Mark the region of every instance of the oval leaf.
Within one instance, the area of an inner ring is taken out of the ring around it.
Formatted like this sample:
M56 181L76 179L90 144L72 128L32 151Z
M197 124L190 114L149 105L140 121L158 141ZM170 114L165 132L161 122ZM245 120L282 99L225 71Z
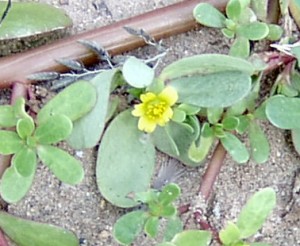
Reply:
M79 246L79 243L77 239L74 234L64 229L51 225L40 223L35 222L15 217L3 212L0 212L0 226L7 236L20 246Z
M40 124L46 121L52 115L57 114L64 115L74 121L81 117L90 111L96 103L96 99L97 95L96 90L93 85L88 82L84 81L79 81L69 86L58 94L45 105L39 112L37 116L38 123Z
M227 71L240 71L245 73L249 75L253 74L255 69L252 64L244 59L239 58L226 55L218 54L202 54L181 59L172 63L163 69L162 73L160 75L160 79L164 80L171 79L193 75L202 75Z
M116 117L109 126L104 135L98 152L96 173L97 177L97 183L102 195L113 204L120 207L131 207L137 205L138 203L128 198L128 193L136 193L148 190L154 169L155 161L155 150L150 140L149 136L138 130L137 125L137 119L132 116L130 110L127 110Z
M142 61L141 60L136 58L137 57L129 57L125 62L122 69L122 73L124 77L128 84L136 88L143 88L149 86L152 82L154 78L154 70L148 66Z
M237 245L234 243L237 243L240 239L240 232L238 227L233 223L229 221L225 228L220 231L219 236L221 240L224 245Z
M96 104L90 112L86 115L75 122L74 123L73 131L67 141L72 147L76 149L91 148L95 146L99 141L103 131L105 124L107 113L109 109L109 99L111 83L117 70L109 70L101 73L91 80L90 83L95 86L98 95Z
M248 39L244 37L237 37L232 45L231 45L229 54L232 56L236 57L245 58L249 57L250 51L250 43Z
M56 143L65 139L71 134L73 126L72 122L69 118L64 115L60 115L56 114L55 115L51 115L47 120L39 125L36 129L34 136L39 143L44 144L52 144Z
M35 172L37 164L37 160L35 151L32 150L32 149L25 147L24 148L14 155L12 159L12 165L16 170L18 174L25 177L32 176Z
M154 144L159 150L181 161L186 165L191 166L197 166L201 165L201 162L195 162L189 158L188 152L191 144L199 137L200 131L200 124L196 117L192 116L187 116L186 121L182 123L171 121L164 127L158 127L153 134L151 134Z
M269 156L270 150L270 148L268 140L264 133L260 127L256 122L252 121L250 124L249 129L249 136L251 151L251 155L255 162L259 163L263 163L267 161Z
M258 22L252 22L252 23L244 25L239 26L237 29L237 35L240 36L241 36L253 41L260 40L266 37L269 33L269 28L267 24L266 23Z
M187 103L201 107L213 108L214 107L227 107L232 105L243 98L247 96L251 89L251 80L250 76L244 73L236 71L229 71L225 72L214 73L200 76L195 76L182 78L171 81L170 85L175 88L178 92L179 96L179 102Z
M236 162L240 163L244 163L248 161L249 159L249 154L244 144L234 135L230 133L226 132L224 137L220 139L221 142L224 147Z
M123 216L117 220L117 221L114 225L113 232L114 238L122 245L129 245L132 243L142 230L146 221L147 217L146 213L142 211L135 211L128 213Z
M245 206L242 210L239 216L237 221L237 225L240 231L241 238L247 238L255 233L261 228L267 217L275 206L276 204L276 196L275 191L271 188L265 188L254 194L251 198L250 198Z
M30 117L25 117L27 118L19 119L16 126L16 129L20 138L24 139L29 136L33 133L35 127L33 119Z
M39 157L43 163L47 165L57 178L61 180L62 182L73 185L77 184L81 182L84 176L84 171L80 162L72 156L66 152L58 148L51 146L45 145L41 145L37 147L38 158Z
M51 31L61 29L68 27L72 25L72 20L66 15L64 11L47 4L41 3L17 2L13 2L12 6L8 14L1 25L0 34L0 40L7 39L21 38ZM5 9L7 3L2 1L0 4L0 9ZM22 19L19 17L22 16Z
M208 246L211 240L211 233L207 231L195 230L187 230L185 231L184 231L175 235L174 239L171 241L177 246Z
M242 11L242 7L241 2L240 0L231 0L227 3L226 8L226 13L227 17L233 20L238 20L239 17Z
M16 153L22 148L23 144L22 140L18 135L16 132L10 131L0 130L0 154L7 155Z
M194 8L193 13L194 17L196 20L198 22L203 25L210 27L220 28L225 27L225 24L224 23L226 19L224 15L218 10L210 4L206 3L200 3Z
M164 241L171 241L175 235L183 230L183 224L180 218L176 216L169 219L168 219L165 232L164 233Z
M165 205L164 206L169 204L176 200L180 195L181 193L180 187L176 184L171 183L171 184L166 185L161 192L158 197L158 200L161 205Z
M152 237L152 238L156 237L157 233L158 233L159 225L159 218L157 217L149 217L146 222L144 228L144 230L148 236Z
M2 105L4 106L0 106L0 127L11 127L15 126L17 122L17 118L15 117L14 110L13 106L9 105Z
M298 98L290 98L278 95L279 96L274 96L270 98L267 100L266 111L266 115L269 121L275 126L282 129L294 129L299 128L300 116L300 99Z
M0 185L0 192L1 196L6 202L11 203L15 203L21 200L26 194L30 188L33 181L34 173L31 175L26 177L19 174L14 167L10 167L5 170L5 171L2 177Z

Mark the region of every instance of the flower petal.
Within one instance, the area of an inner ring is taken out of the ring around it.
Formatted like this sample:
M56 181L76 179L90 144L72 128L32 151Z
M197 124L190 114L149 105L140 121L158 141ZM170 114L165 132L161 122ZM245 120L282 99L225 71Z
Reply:
M134 106L134 110L132 111L132 115L136 117L140 117L140 116L144 115L144 104L139 104Z
M164 101L170 106L174 105L178 99L178 94L177 92L173 87L169 86L167 87L158 95L159 99L163 100Z
M151 92L149 92L145 94L141 94L140 96L140 100L144 103L146 103L152 100L154 100L157 96L153 93Z
M142 131L144 131L150 133L154 131L156 127L156 123L155 122L150 120L145 117L141 117L139 120L138 125L138 129Z
M167 121L168 123L171 118L172 118L173 114L173 110L169 107L168 107L162 116L158 121L157 123L161 126L162 126L166 125Z

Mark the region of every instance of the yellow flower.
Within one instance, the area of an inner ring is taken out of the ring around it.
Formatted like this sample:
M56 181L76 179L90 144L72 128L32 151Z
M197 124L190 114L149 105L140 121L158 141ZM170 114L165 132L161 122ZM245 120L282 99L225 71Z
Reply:
M135 105L135 109L132 111L132 115L140 118L138 124L138 129L150 133L155 130L157 124L163 127L171 119L173 115L173 111L171 108L176 102L178 100L178 96L177 92L174 88L170 87L166 87L161 93L157 95L151 92L148 92L140 96L142 103Z

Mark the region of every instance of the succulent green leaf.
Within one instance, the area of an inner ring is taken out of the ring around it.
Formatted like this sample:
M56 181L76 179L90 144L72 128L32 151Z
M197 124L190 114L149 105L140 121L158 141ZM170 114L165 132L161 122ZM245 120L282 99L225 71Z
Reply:
M58 179L65 183L73 185L77 184L81 182L84 176L84 171L82 167L81 162L76 159L75 158L59 148L48 145L39 145L37 148L38 157L42 160L43 163L49 167L49 168Z
M1 180L0 187L0 192L1 196L6 202L11 203L15 203L21 200L26 194L30 188L33 181L34 176L34 172L32 175L26 177L19 174L15 168L11 166L11 167L7 168L4 173Z
M193 161L197 163L202 162L205 160L209 152L214 141L214 137L212 136L205 137L204 138L203 133L201 133L200 140L198 146L197 146L195 142L192 142L192 143L189 148L188 153L189 158Z
M238 116L239 121L239 125L237 126L236 131L241 134L243 134L248 128L250 123L250 119L248 115L240 115L242 116Z
M158 202L162 205L164 206L169 204L176 200L180 195L181 193L180 187L177 184L171 183L167 185L166 185L161 192L158 197Z
M249 7L247 7L244 5L245 6L242 13L241 14L238 21L239 25L245 25L255 21L257 21L257 17L254 11ZM250 2L249 0L248 2Z
M164 238L162 239L166 242L167 241L171 241L175 235L183 230L183 224L181 220L178 216L174 216L174 217L168 219L166 227L164 234Z
M283 29L278 25L272 24L268 24L269 30L269 32L266 38L269 40L274 41L279 40L281 37L283 33Z
M151 216L152 217L149 217L146 221L144 228L144 230L148 236L152 237L152 238L156 237L157 233L158 233L159 223L159 217L155 217Z
M300 14L299 16L300 10L300 4L299 0L283 0L286 6L287 2L289 2L289 8L291 15L295 22L299 29L300 25ZM285 13L287 13L287 9L285 7Z
M196 21L205 26L218 28L222 28L226 26L225 25L224 23L226 19L224 15L221 12L211 5L207 3L200 3L194 8L193 13L194 17L196 20Z
M178 107L179 109L184 111L186 114L187 115L193 115L197 114L200 110L200 108L196 106L188 104L180 104Z
M249 129L249 136L251 151L251 155L255 162L259 163L263 163L267 161L269 156L270 150L270 148L268 140L264 133L258 124L254 121L253 120L250 124Z
M73 131L67 141L72 147L76 149L91 148L95 146L99 141L105 126L105 123L107 119L107 115L109 110L110 101L109 100L111 83L117 71L118 70L113 69L113 70L104 71L91 80L90 83L95 86L98 95L96 104L90 112L86 115L75 122L74 123ZM114 106L112 109L116 107L119 102L115 100ZM114 110L110 111L114 113Z
M234 223L230 222L229 221L225 228L220 231L219 235L220 239L224 245L235 245L234 243L238 242L240 239L240 233L239 229Z
M226 13L227 17L233 20L238 20L239 17L242 12L242 6L240 0L231 0L227 3L226 8Z
M29 136L31 136L33 132L35 127L33 119L31 117L27 117L25 118L19 119L17 123L16 128L18 134L20 138L24 139Z
M167 205L162 207L160 210L159 216L163 217L168 218L175 216L177 212L177 210L174 205L170 204Z
M152 82L154 78L154 70L148 66L142 61L139 59L135 57L131 56L125 62L122 69L122 73L127 83L136 88L143 88L149 86Z
M269 33L269 28L267 24L265 23L260 22L256 21L245 25L239 25L236 32L238 36L241 36L253 41L261 40L262 39L266 37Z
M195 230L186 230L184 231L179 233L175 235L175 236L171 242L175 244L177 246L208 246L211 240L211 233L207 231Z
M164 80L164 81L168 79L171 80L182 77L194 75L204 75L214 73L230 71L236 72L237 71L244 72L245 74L252 75L255 69L252 64L244 59L239 58L221 54L201 54L203 55L198 55L185 58L176 61L165 67L160 75L160 79Z
M267 101L264 101L254 112L253 114L256 119L265 120L267 120L266 111L266 109Z
M251 80L250 76L244 73L237 71L229 71L225 72L221 72L198 76L186 77L177 79L170 82L170 85L174 87L178 92L179 98L178 102L186 103L202 107L212 108L213 107L227 107L232 105L243 98L247 96L251 89Z
M26 2L14 2L7 16L3 22L1 26L0 35L0 40L20 38L61 29L68 27L72 25L72 20L66 15L64 11L47 4L42 3ZM4 9L7 3L3 0L0 4L0 9ZM22 21L20 21L20 16L22 16ZM26 26L26 28L22 27Z
M171 120L165 127L158 127L155 131L151 136L153 140L154 145L161 151L173 157L178 159L187 165L192 166L197 166L202 163L192 161L188 155L188 151L191 144L199 137L200 131L200 124L198 120L195 116L187 116L186 121L182 123L178 123ZM179 152L174 152L177 150Z
M79 246L78 240L74 234L62 228L51 225L30 221L15 217L4 212L0 212L0 226L1 228L7 236L20 246Z
M247 238L252 235L256 233L261 228L267 217L272 211L276 204L276 196L275 191L271 188L265 188L255 193L250 199L249 199L247 203L243 208L239 216L237 221L237 225L240 231L241 238Z
M251 0L251 7L254 11L260 21L267 22L268 12L268 1L264 0Z
M178 108L174 108L173 113L172 120L176 122L180 122L179 123L184 121L186 118L186 112Z
M224 129L227 130L234 130L238 127L239 123L239 119L238 117L230 116L229 117L225 117L222 122L223 126Z
M289 2L297 2L297 0L296 1L286 0L281 0L279 1L280 7L280 11L282 15L283 16L287 14L288 12Z
M207 116L209 123L214 124L218 123L222 116L223 112L223 108L219 108L216 107L212 108L207 108Z
M230 38L228 39L234 38L235 34L235 32L234 31L227 28L222 28L221 31L225 37Z
M229 55L236 57L245 58L249 57L250 51L250 43L248 39L242 36L238 36L233 43L230 48Z
M300 128L295 128L297 129L292 129L292 138L293 144L295 148L295 149L298 153L299 155L300 153Z
M249 159L249 154L244 144L234 135L228 132L225 132L225 136L224 137L220 139L222 144L224 147L236 162L240 163L244 163L248 161Z
M17 98L13 106L15 116L17 119L30 117L25 110L25 99L22 97L18 97L20 98Z
M225 115L225 117L234 116L238 116L243 114L246 110L246 100L245 98L241 100L231 106L232 107L227 108Z
M12 127L16 125L17 123L17 118L15 117L14 110L13 106L9 105L3 105L1 106L0 107L0 127Z
M7 155L16 153L23 147L23 143L21 138L20 138L16 132L10 131L0 130L0 154Z
M65 115L61 115L55 114L56 115L51 115L47 120L39 125L36 129L34 136L39 143L44 144L54 144L67 138L71 133L73 126L72 121L67 117Z
M291 84L293 87L294 88L298 91L300 91L300 73L296 70L294 70L291 75L290 80Z
M298 46L296 46L291 48L291 52L296 58L298 62L298 67L300 66L299 64L300 64L299 60L300 62L300 47Z
M150 140L149 136L137 129L137 118L133 117L130 110L127 110L118 115L112 122L107 129L102 139L98 152L96 174L98 187L104 197L113 204L120 207L131 207L137 205L138 203L128 197L128 193L136 193L146 191L150 185L152 175L154 170L155 162L155 149Z
M74 83L66 88L58 94L45 105L39 112L37 116L38 124L40 124L48 120L50 116L55 114L64 115L74 121L78 119L87 113L92 109L96 102L97 95L95 87L86 81L79 81Z
M114 238L118 241L119 244L124 245L129 245L132 243L142 230L146 221L148 217L146 213L142 211L133 211L131 212L126 214L119 218L115 224L114 223L113 234Z
M300 99L298 98L290 98L279 95L271 97L267 100L266 109L266 115L269 121L274 125L279 128L284 129L292 129L299 128L300 116L300 110L299 112L300 104Z
M13 156L12 161L12 165L16 170L19 175L26 177L34 175L36 169L37 163L37 159L35 151L32 150L32 149L25 147L22 149Z
M264 243L251 243L250 246L272 246L270 244Z

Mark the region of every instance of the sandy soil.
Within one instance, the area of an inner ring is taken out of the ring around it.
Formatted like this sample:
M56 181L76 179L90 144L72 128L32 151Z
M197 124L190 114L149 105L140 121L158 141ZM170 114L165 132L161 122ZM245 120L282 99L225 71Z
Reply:
M271 143L271 157L267 163L259 165L250 162L243 165L236 164L231 158L227 157L215 187L213 197L207 211L207 218L215 228L220 229L229 220L234 220L248 197L256 191L264 187L273 187L277 194L277 207L265 224L263 228L253 239L264 241L276 246L290 245L300 245L300 199L299 194L300 188L299 159L290 142L289 133L281 131L267 123L263 125ZM114 207L104 200L97 189L95 174L95 160L96 150L86 150L72 153L83 161L86 175L83 182L79 185L73 187L60 183L43 165L39 165L33 186L25 199L16 204L9 205L8 210L11 214L41 222L51 223L72 230L80 240L80 245L98 246L103 245L118 245L113 239L111 234L112 226L117 219L125 210ZM120 1L112 0L63 0L57 1L43 0L42 2L48 2L65 9L74 21L73 33L104 25L178 1L172 0L133 1L127 0ZM170 48L160 67L182 57L196 54L209 53L226 53L228 49L228 43L219 32L204 28L164 40L164 44ZM205 169L205 165L198 168L185 168L185 174L178 181L184 194L178 202L182 204L197 199L195 195L197 191L202 174ZM133 245L155 245L155 241L142 237ZM151 53L151 49L146 47L133 52L139 56L144 57ZM163 155L158 155L158 165L167 161L167 157Z

